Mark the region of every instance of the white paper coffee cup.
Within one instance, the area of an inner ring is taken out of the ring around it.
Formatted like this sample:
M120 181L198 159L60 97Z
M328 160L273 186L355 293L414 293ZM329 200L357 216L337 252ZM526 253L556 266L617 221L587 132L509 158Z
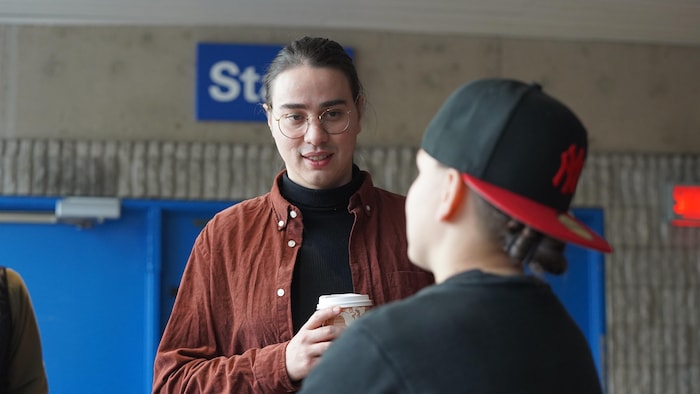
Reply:
M330 325L349 326L352 322L366 313L371 308L373 304L367 295L348 293L338 294L324 295L320 296L317 306L317 310L335 306L341 306L341 313L336 317L325 322L324 325Z

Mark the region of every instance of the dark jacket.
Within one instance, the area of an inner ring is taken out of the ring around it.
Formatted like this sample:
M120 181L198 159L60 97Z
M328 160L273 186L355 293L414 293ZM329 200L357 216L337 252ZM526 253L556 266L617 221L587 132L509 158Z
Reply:
M0 393L7 394L40 394L48 392L48 384L44 366L42 349L39 330L29 293L24 282L18 273L8 268L0 267Z
M547 284L537 278L525 275L499 276L472 270L453 276L438 285L432 286L405 300L372 310L348 328L326 351L318 364L303 382L301 393L367 394L382 393L420 394L482 393L497 394L601 394L601 385L588 344L581 331Z

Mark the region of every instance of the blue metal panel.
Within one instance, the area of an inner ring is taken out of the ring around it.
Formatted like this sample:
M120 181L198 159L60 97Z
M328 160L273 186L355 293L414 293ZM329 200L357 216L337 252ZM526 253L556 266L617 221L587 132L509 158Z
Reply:
M603 254L569 244L566 250L566 255L569 265L568 270L562 275L555 276L547 275L546 279L583 332L591 348L601 381L605 384L606 380L604 373L605 349L605 319L606 315L605 306L605 271ZM603 234L603 213L601 209L581 208L573 210L574 215L580 220L588 225L600 234Z

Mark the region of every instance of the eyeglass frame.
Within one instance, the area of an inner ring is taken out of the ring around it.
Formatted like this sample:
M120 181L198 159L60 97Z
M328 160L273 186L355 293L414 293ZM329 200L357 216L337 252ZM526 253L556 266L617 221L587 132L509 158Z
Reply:
M306 128L300 136L296 137L291 137L286 134L283 130L281 126L280 120L288 115L293 114L293 112L288 112L284 113L277 119L273 114L272 117L278 124L278 129L284 137L291 139L296 139L303 138L309 130L311 118L314 117L318 118L320 124L322 129L327 133L331 135L339 135L345 133L349 128L350 122L351 124L351 120L348 116L348 121L345 127L342 131L338 132L330 132L325 128L322 120L322 116L327 112L335 110L339 110L347 115L354 111L352 110L343 111L335 107L330 107L332 108L327 108L319 113L315 114L311 114L305 117L306 121ZM272 107L270 107L269 110L272 115Z

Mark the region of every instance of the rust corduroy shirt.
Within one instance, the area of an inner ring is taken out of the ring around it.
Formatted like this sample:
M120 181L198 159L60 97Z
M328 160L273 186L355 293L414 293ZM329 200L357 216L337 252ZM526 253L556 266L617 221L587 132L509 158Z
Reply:
M260 393L293 392L299 388L298 382L292 382L286 372L285 349L293 334L290 296L293 271L298 251L303 242L303 220L300 210L284 199L279 190L280 172L269 193L234 205L218 213L206 226L196 240L186 267L171 315L158 348L154 365L154 393ZM351 196L348 208L355 217L349 243L351 273L355 292L369 295L376 306L406 297L434 282L433 275L412 265L407 258L405 228L404 197L373 186L370 175L363 171L365 179L359 190Z

